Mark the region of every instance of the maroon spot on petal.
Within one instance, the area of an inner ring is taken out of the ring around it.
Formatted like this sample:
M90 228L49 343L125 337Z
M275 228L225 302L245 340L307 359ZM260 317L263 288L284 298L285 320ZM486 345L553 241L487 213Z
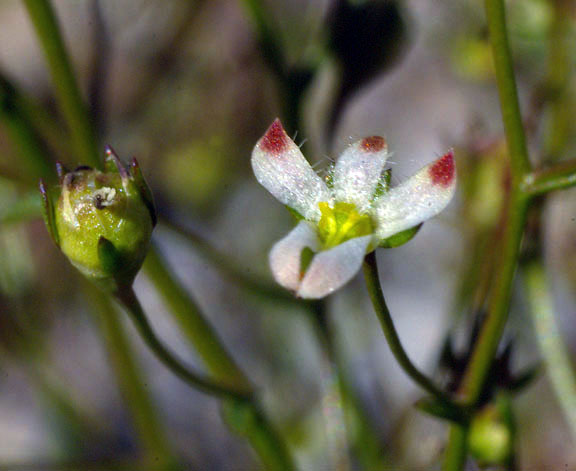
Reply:
M454 156L452 150L447 153L439 159L430 167L429 172L433 185L439 185L444 187L448 187L451 183L454 177L455 172L454 161Z
M379 136L370 136L372 137L367 137L362 140L360 144L362 150L366 152L378 152L383 150L387 146L386 141L383 137Z
M286 150L289 143L289 139L279 119L276 119L268 129L260 142L260 146L264 151L275 154L279 154Z

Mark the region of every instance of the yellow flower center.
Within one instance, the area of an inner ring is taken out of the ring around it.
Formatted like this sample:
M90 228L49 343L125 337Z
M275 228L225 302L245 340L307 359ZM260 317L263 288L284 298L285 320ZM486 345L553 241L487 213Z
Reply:
M369 215L359 213L355 205L351 203L336 202L332 208L328 202L322 202L318 204L321 212L321 217L318 226L319 237L323 244L324 249L328 249L336 246L350 239L372 234L374 231L373 223Z

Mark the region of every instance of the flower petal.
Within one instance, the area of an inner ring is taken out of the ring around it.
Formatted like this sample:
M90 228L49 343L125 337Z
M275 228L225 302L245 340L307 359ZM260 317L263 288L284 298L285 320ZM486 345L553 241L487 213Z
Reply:
M252 166L257 180L281 202L300 213L305 219L316 221L321 217L317 203L330 200L331 194L324 181L315 172L302 154L298 146L289 138L278 119L269 128L265 134L257 143L252 154Z
M295 291L299 288L302 277L301 268L301 255L304 248L309 247L312 251L317 251L319 247L319 242L316 230L311 224L306 221L300 221L300 223L286 236L275 244L270 252L269 259L271 270L276 281L285 288Z
M439 159L424 167L413 176L397 187L382 195L376 203L373 214L378 225L376 234L380 239L384 239L402 231L413 227L436 215L446 207L454 195L456 183L456 174L453 154L451 150Z
M382 137L375 136L365 138L354 143L345 150L337 161L334 171L334 190L336 200L355 204L360 212L365 211L369 208L388 156L386 140Z
M320 252L315 255L303 279L297 292L298 296L304 298L321 298L331 293L345 284L358 272L362 263L366 250L372 239L371 235L351 239L329 250Z

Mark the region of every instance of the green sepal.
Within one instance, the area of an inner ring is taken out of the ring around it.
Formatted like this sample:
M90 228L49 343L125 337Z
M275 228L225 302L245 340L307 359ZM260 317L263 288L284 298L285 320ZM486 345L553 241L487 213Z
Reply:
M515 375L511 383L507 389L512 392L516 393L520 392L532 383L533 380L540 374L541 368L541 364L537 364L523 370L523 371Z
M54 220L54 205L51 194L47 188L43 180L40 180L39 185L39 189L41 194L42 202L42 214L45 224L52 239L57 246L59 246L59 238Z
M419 231L422 225L420 224L414 227L398 233L392 236L382 240L378 243L378 247L385 248L393 248L398 247L405 244L411 240Z
M286 206L286 208L293 217L298 222L305 219L304 216L294 209L288 206Z
M438 418L459 424L465 425L469 420L469 415L465 409L451 406L434 398L427 397L419 400L414 404L416 408L425 413Z
M378 182L373 198L375 200L384 194L389 191L390 187L391 177L391 173L392 173L391 169L385 169L382 173Z
M157 223L157 215L156 208L153 196L149 186L144 178L136 158L132 158L129 171L133 182L136 186L144 203L149 210L153 225L154 228Z
M302 278L304 274L305 274L313 259L316 254L313 250L308 247L303 247L305 248L301 251L300 260L300 274Z
M121 272L123 264L122 257L120 253L111 241L102 236L98 239L98 256L102 267L104 271L112 276L120 272Z
M120 174L122 180L125 184L129 178L129 174L116 153L112 147L108 145L106 148L106 152L104 162L104 168L106 173L116 173Z

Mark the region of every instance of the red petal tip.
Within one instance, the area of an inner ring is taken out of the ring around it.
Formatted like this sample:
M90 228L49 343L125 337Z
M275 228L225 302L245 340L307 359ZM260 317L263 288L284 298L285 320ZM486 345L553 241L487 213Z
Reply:
M276 119L268 129L260 142L260 147L265 151L274 154L279 154L286 150L289 143L289 138L284 129L279 119Z
M385 138L378 136L370 136L372 137L367 137L362 140L360 144L361 149L367 152L373 152L371 153L379 152L386 148L387 144Z
M429 169L429 173L433 184L442 186L443 187L449 187L453 180L455 175L454 155L453 151L449 151L435 162L433 164Z

